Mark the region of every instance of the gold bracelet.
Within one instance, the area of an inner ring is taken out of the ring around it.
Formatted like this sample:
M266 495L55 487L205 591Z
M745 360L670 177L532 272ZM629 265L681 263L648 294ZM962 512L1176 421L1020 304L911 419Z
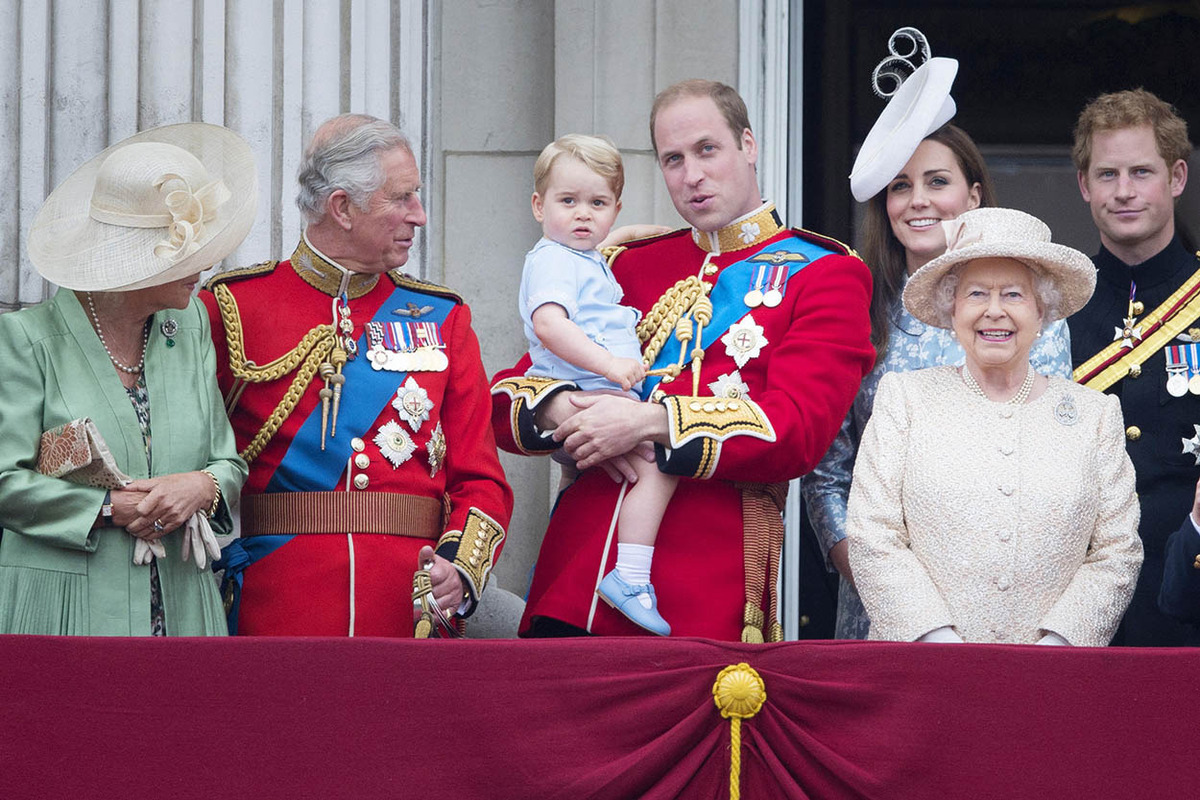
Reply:
M221 488L217 478L211 471L206 469L200 471L209 477L214 485L215 495L210 507L204 511L206 517L210 518L216 514L221 498Z

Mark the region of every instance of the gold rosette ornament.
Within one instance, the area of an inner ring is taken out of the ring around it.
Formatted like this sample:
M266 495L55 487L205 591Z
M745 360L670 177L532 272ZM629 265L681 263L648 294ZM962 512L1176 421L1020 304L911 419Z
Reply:
M723 717L731 720L730 737L731 745L730 800L737 800L740 796L741 741L740 732L740 722L757 714L766 700L765 684L758 672L744 662L724 668L719 674L712 688L714 702Z

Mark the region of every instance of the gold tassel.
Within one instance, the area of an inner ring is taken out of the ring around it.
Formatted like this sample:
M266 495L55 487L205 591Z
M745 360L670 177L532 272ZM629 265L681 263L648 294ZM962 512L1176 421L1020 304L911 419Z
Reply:
M730 771L730 800L740 800L741 744L741 720L751 718L760 711L766 699L765 685L759 673L744 662L724 668L718 675L712 689L714 702L723 718L730 719L731 766Z

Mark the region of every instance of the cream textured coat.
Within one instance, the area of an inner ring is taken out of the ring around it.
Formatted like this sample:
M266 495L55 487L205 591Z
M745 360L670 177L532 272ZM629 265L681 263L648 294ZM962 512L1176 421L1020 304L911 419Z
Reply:
M1022 406L994 403L970 392L953 366L884 375L856 463L849 502L847 528L853 574L871 621L870 638L911 641L938 627L951 626L967 642L1034 643L1046 632L1055 632L1075 646L1102 646L1109 642L1130 599L1142 559L1133 468L1127 455L1119 400L1053 376L1043 396Z

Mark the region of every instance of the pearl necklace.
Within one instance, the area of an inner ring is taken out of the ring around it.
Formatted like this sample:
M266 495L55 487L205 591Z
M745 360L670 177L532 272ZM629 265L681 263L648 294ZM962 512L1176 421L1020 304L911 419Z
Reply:
M1021 405L1025 403L1029 396L1033 387L1035 375L1033 368L1028 368L1025 377L1019 389L1015 395L1005 402L1010 405ZM971 374L968 368L964 365L961 370L963 382L971 392L987 400L991 400Z
M143 371L148 340L150 332L150 327L148 322L144 327L141 357L135 366L130 367L120 362L113 354L107 343L98 318L91 292L84 293L87 300L90 316L102 345L112 364L118 369L133 376L139 374Z

